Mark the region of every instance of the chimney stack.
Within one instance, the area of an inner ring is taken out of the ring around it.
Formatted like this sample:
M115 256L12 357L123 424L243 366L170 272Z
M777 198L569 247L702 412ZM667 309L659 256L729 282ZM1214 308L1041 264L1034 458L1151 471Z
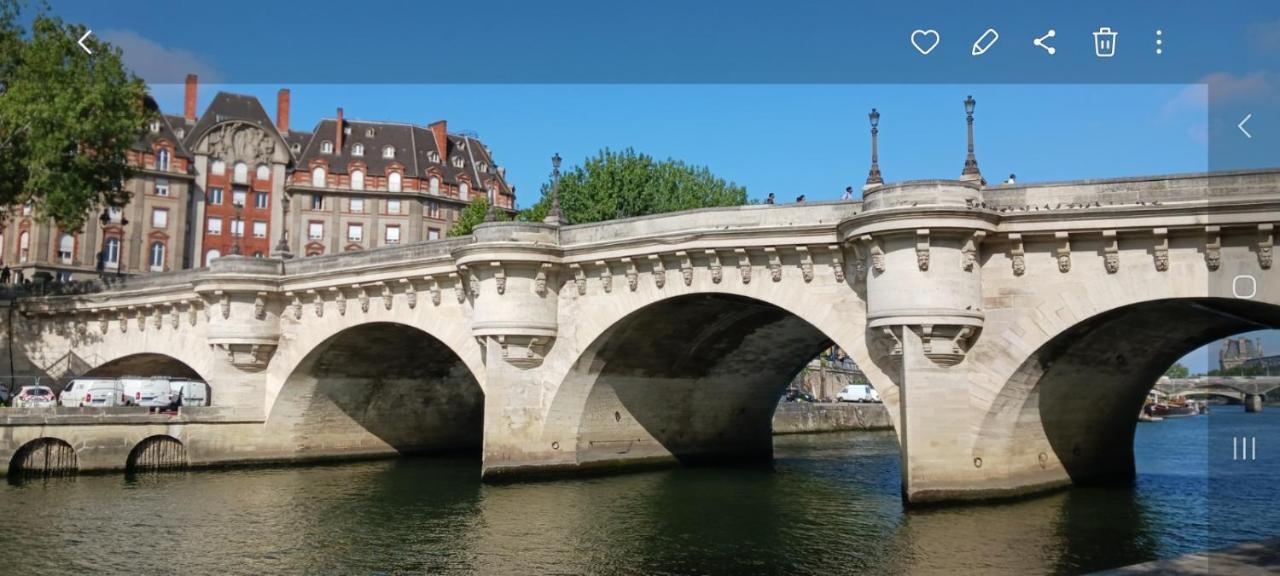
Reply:
M343 109L339 107L336 114L336 124L335 147L335 154L341 154L343 144L344 128Z
M283 134L288 134L290 122L290 92L288 88L283 88L278 91L277 104L277 115L276 124L279 131Z
M196 74L187 74L185 84L184 109L184 119L189 123L194 123L197 115L197 94L198 80Z
M447 123L444 119L428 125L431 131L440 154L442 163L447 163L448 158L447 139Z

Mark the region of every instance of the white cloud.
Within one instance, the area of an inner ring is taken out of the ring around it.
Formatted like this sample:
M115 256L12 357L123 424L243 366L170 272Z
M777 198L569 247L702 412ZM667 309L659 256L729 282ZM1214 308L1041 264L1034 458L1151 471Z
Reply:
M1232 103L1257 100L1266 97L1272 91L1271 78L1267 72L1261 71L1239 76L1226 72L1212 73L1199 81L1209 86L1209 92L1215 104Z
M1280 20L1252 24L1249 28L1248 32L1248 36L1251 46L1260 53L1273 56L1280 54Z
M149 84L154 86L160 84L181 84L188 73L193 73L199 76L202 83L213 83L221 81L221 75L213 66L192 52L174 48L169 48L129 30L112 30L101 30L97 35L102 39L121 49L124 63Z
M1238 75L1227 72L1216 72L1203 77L1195 84L1187 86L1163 106L1162 115L1166 118L1191 112L1202 114L1208 109L1210 97L1215 106L1260 100L1273 94L1273 75L1260 71L1243 75Z

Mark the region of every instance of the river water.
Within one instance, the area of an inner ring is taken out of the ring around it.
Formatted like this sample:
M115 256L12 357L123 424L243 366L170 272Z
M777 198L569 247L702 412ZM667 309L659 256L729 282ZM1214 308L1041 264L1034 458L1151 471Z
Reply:
M898 447L891 432L867 432L778 437L771 469L697 468L491 486L478 481L478 459L426 458L299 467L191 471L146 477L92 476L0 486L0 574L467 574L528 576L538 574L1077 574L1280 534L1280 517L1273 513L1280 462L1269 454L1280 427L1280 408L1246 415L1239 406L1220 406L1211 415L1139 425L1136 443L1139 478L1133 489L1079 488L1018 502L904 510L900 500ZM1258 460L1232 461L1231 438L1256 435Z

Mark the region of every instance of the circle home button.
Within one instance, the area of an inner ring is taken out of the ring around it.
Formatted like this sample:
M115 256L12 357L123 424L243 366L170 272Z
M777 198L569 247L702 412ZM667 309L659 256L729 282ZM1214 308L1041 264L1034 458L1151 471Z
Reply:
M1246 299L1253 299L1257 292L1257 281L1252 275L1238 275L1233 279L1232 286L1233 295L1237 298Z

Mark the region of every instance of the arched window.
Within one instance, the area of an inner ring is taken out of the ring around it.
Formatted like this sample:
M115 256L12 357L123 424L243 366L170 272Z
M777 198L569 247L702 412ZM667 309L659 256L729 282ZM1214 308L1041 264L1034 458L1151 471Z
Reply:
M312 186L317 187L324 187L326 178L324 167L315 167L312 172Z
M212 159L210 170L212 174L217 175L225 175L225 162L220 159Z
M30 245L30 233L24 230L20 235L19 240L19 262L27 262L29 257Z
M220 251L216 249L212 249L206 253L205 262L205 267L211 264L216 260L221 257Z
M393 172L388 175L388 190L394 192L401 192L401 176L399 172Z
M364 190L364 173L360 170L354 170L351 174L351 188L354 190Z
M248 168L246 163L242 162L235 162L233 170L233 178L236 183L248 183Z
M395 157L395 148L392 146L385 146L382 153L382 157L386 159L390 159Z
M440 180L437 176L432 176L429 181L429 192L433 195L438 195L439 193Z
M256 169L256 179L260 181L265 181L270 179L270 168L265 164L259 164Z
M104 241L103 259L105 266L112 268L118 268L120 259L120 239L116 237L109 237Z
M151 244L149 253L150 255L149 261L151 271L164 271L165 249L165 243L158 241L156 241Z
M459 198L462 200L468 200L469 192L469 184L465 182L461 182L459 185Z
M162 148L156 152L156 166L157 170L168 171L170 167L170 152L166 149Z
M63 233L60 238L59 243L59 258L62 263L67 264L72 263L75 244L74 236L68 233Z
M364 156L364 148L363 144L355 144L352 149L352 156Z

